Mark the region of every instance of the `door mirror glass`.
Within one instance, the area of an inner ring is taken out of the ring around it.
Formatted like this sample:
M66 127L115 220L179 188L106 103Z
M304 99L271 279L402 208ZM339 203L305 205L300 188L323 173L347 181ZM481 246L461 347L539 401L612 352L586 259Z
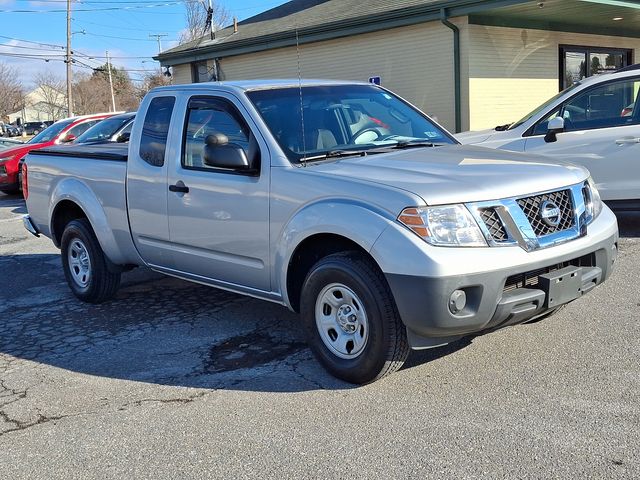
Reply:
M206 136L203 157L203 161L206 166L217 168L240 170L250 170L251 166L244 149L239 145L233 143L229 143L228 137L222 133L217 133Z
M76 140L77 137L76 136L72 134L69 134L62 139L61 138L61 143L70 143Z

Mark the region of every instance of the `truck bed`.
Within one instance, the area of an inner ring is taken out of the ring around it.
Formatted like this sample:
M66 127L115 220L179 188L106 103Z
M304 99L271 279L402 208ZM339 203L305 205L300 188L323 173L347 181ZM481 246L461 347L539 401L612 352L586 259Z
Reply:
M30 153L26 158L29 193L28 203L29 213L39 232L51 237L52 226L49 221L55 216L50 203L50 198L64 198L83 206L85 213L93 225L102 247L111 260L120 264L136 263L139 257L133 245L129 229L126 196L126 180L128 149L127 144L96 144L98 145L59 146L42 149ZM53 232L54 240L57 244L59 232Z

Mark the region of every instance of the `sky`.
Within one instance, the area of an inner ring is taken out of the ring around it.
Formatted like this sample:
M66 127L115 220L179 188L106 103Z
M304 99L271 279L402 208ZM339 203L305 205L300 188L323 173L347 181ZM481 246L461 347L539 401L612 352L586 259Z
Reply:
M72 5L72 50L75 54L74 73L91 73L92 69L105 63L107 50L115 67L126 69L134 82L140 80L146 71L158 69L160 65L150 58L158 53L158 41L148 35L167 34L161 40L163 50L176 46L179 35L186 25L184 5L178 0L73 0ZM34 77L39 73L48 71L63 78L66 67L64 61L66 38L66 0L0 0L0 61L17 68L22 84L27 88L33 87ZM218 4L240 20L247 18L286 2L286 0L218 0Z

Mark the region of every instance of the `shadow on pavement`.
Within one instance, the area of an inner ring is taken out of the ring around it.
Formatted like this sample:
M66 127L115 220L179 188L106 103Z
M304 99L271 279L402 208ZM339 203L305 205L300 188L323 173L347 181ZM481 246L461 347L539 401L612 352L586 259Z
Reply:
M98 305L83 304L72 295L64 279L58 255L3 255L0 260L0 353L85 374L166 385L254 391L293 392L317 389L348 389L354 386L333 378L319 365L304 342L297 315L278 305L163 276L141 268L123 276L123 284L115 300ZM405 368L410 368L438 358L465 346L461 343L425 352L413 352Z

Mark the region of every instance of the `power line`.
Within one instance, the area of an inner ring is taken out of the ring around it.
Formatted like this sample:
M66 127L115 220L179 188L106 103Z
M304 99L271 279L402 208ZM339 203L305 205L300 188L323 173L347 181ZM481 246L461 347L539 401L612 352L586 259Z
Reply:
M118 7L110 7L86 9L82 8L75 8L73 12L90 12L107 11L128 10L143 9L165 7L179 5L183 3L182 1L172 1L174 2L157 3L142 5L134 5ZM28 9L2 9L0 13L66 13L67 9L30 10Z

